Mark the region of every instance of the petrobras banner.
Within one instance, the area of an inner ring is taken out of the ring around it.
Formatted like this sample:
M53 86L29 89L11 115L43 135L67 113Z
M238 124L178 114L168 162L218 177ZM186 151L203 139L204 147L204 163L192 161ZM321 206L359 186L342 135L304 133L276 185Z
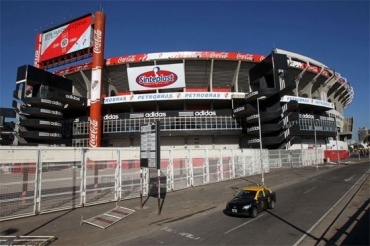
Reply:
M185 88L185 82L184 63L179 64L163 65L145 66L141 67L127 68L129 87L131 92L132 91L154 90L158 89L181 88Z
M328 108L333 109L334 107L333 103L330 103L325 101L313 99L301 97L289 96L285 96L281 98L281 102L288 102L292 100L294 100L298 102L300 104L305 104L317 106L320 106Z
M218 100L222 100L231 99L232 93L224 92L181 92L177 93L155 93L149 94L129 95L121 96L105 97L103 104L111 104L129 102L154 101L171 100L202 100L207 99Z

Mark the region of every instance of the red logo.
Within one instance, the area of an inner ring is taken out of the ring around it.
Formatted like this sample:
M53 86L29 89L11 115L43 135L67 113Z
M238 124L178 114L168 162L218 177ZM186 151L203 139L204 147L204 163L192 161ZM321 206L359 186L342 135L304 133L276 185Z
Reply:
M155 88L167 86L172 84L176 82L178 78L178 76L174 73L170 71L162 70L160 70L160 67L155 67L154 66L153 71L149 71L141 74L136 78L136 83L142 86L150 88Z

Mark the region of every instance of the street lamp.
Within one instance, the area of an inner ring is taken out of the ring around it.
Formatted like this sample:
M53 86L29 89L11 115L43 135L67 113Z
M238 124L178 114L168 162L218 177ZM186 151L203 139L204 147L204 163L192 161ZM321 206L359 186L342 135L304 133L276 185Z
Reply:
M317 146L316 131L316 122L320 121L317 119L315 119L314 124L314 136L315 152L315 156L316 170L318 170L317 155Z
M260 151L260 156L261 168L262 184L264 187L264 171L262 157L262 146L261 129L260 113L259 106L259 101L261 100L265 100L266 98L266 96L262 96L258 98L257 99L257 105L258 117L259 131L259 135Z
M340 162L339 150L338 139L338 135L340 128L338 129L337 127L336 135L336 139L337 153L337 163L339 166Z

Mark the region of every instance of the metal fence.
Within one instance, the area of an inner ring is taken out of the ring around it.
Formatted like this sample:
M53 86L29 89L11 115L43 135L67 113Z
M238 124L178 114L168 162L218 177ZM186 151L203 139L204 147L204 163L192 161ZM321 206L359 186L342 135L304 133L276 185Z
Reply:
M260 149L197 149L169 150L161 152L161 177L158 181L157 169L140 168L139 152L131 149L111 148L0 148L0 221L85 206L140 197L140 191L144 197L150 194L160 180L160 188L168 192L261 173L261 165L265 173L269 172L270 168L306 166L315 164L323 160L324 153L320 150L317 154L312 150L262 150L262 159Z

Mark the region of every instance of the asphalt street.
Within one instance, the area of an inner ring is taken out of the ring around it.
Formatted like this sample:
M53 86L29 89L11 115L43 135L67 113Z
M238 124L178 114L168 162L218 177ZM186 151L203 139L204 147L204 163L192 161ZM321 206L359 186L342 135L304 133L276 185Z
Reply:
M132 244L141 245L145 243L170 245L175 243L185 245L191 244L198 245L207 242L203 234L201 239L194 230L194 220L200 228L213 228L220 227L229 221L240 225L246 223L242 226L263 226L264 221L268 218L277 220L283 218L283 215L273 216L268 212L263 212L257 218L257 222L250 219L229 217L216 212L222 210L226 203L236 191L251 182L260 182L260 175L248 177L211 184L178 191L161 194L160 209L160 214L158 214L158 200L155 194L144 198L144 205L141 209L139 198L124 200L117 203L109 203L17 219L1 222L0 226L1 236L53 236L56 240L50 245L128 245ZM269 173L265 174L265 184L276 190L287 189L291 186L306 182L310 183L319 175L338 169L343 169L352 165L361 165L367 174L362 181L337 204L335 208L327 207L328 212L315 227L310 227L314 221L320 221L319 217L312 216L312 221L304 228L300 228L303 232L298 241L297 245L325 245L329 243L333 245L350 245L354 242L358 245L369 242L369 172L369 160L349 159L340 165L329 163L319 166L319 171L312 167L271 169ZM118 205L135 210L134 213L105 229L100 228L86 223L81 223L81 219L87 219L106 212ZM239 230L231 228L229 232L218 237L243 237L244 233L234 234ZM156 238L161 234L168 238L173 237L173 242L150 241L154 234ZM223 219L216 224L206 220L207 216L212 216L218 213ZM283 245L278 241L272 241L269 245ZM340 196L334 192L325 195ZM286 208L294 212L294 202L291 208ZM178 224L186 227L173 227ZM282 194L277 203L281 199L285 200ZM315 184L314 189L321 189ZM187 223L192 228L186 228ZM265 235L262 230L260 235ZM253 245L259 245L258 241ZM308 186L303 185L302 189Z

